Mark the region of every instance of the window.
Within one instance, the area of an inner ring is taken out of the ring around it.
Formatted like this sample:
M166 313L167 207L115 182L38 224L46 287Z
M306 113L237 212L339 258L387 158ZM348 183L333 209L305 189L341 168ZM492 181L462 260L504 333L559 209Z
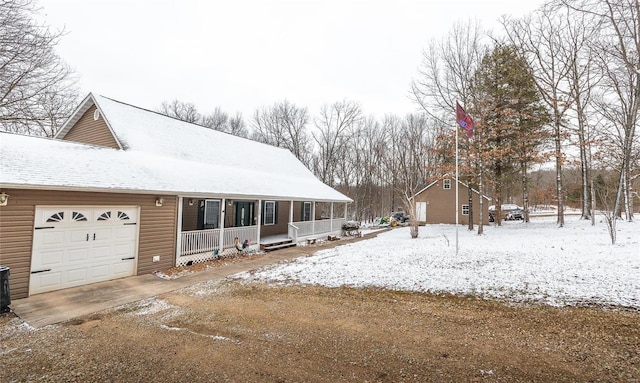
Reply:
M263 221L264 219L264 225L272 225L276 224L276 202L274 201L265 201L264 204L264 215Z
M82 213L73 211L72 214L72 220L77 222L80 221L87 221L87 219Z
M450 189L451 189L451 179L444 179L443 182L443 188L447 190Z
M302 211L302 221L311 221L312 207L312 203L310 202L303 202Z
M220 207L220 200L205 200L204 219L204 229L215 229L219 227Z
M46 222L60 222L64 220L64 212L58 212L49 217Z
M467 204L463 204L462 207L462 215L469 215L469 205Z

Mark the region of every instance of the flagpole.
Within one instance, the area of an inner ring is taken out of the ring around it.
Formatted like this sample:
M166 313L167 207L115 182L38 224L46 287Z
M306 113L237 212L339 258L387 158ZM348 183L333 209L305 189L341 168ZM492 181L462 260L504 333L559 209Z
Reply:
M455 197L455 214L456 236L456 255L458 255L458 248L459 250L458 241L458 237L459 215L459 211L458 213L459 205L458 180L459 173L458 166L458 130L456 127L455 132L455 140L456 144L455 157Z
M456 205L455 209L456 239L456 256L458 253L458 248L459 204L459 191L458 180L459 176L458 159L458 137L459 133L457 127L455 130L455 146L456 144L455 153L455 181L456 185L455 190L456 195L455 200ZM471 118L460 105L458 101L456 101L456 118L457 124L465 130L469 139L473 136L474 123Z

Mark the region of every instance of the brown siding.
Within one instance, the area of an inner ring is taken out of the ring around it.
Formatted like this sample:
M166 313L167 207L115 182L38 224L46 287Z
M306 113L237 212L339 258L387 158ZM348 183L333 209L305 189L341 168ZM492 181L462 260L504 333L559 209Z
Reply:
M188 198L183 199L182 224L182 231L189 231L198 230L198 214L200 201L203 201L195 198L192 199ZM193 200L193 205L189 206L189 200Z
M68 133L61 139L71 141L114 148L119 149L118 145L106 123L102 115L96 120L94 120L94 113L96 109L95 104L88 109L73 127L68 132Z
M152 195L51 191L3 189L10 197L8 205L0 208L0 264L10 267L10 279L11 297L17 299L27 297L29 281L35 210L37 205L73 205L96 206L114 206L123 205L140 207L137 275L146 274L174 266L175 262L177 197L165 195L163 207L155 207L155 201L158 196ZM153 263L152 258L156 255L160 256L160 262Z
M277 221L275 225L262 225L260 229L260 233L261 237L274 235L287 234L288 230L289 211L290 203L289 201L277 201Z
M417 202L427 202L426 210L427 224L437 224L441 223L448 224L455 224L455 184L452 179L450 189L443 189L443 181L439 181L423 192L415 197ZM462 205L468 205L468 190L466 186L460 185L458 194L459 202L459 224L467 225L469 221L469 215L462 215ZM479 204L480 202L478 193L473 193L473 214L474 224L479 224ZM483 223L488 225L488 202L485 198L483 206Z

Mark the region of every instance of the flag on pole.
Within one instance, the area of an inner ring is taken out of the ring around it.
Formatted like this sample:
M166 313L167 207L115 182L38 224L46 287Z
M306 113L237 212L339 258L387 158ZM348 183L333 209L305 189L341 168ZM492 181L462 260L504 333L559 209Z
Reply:
M456 111L457 121L458 125L466 131L468 138L472 138L474 131L474 123L472 119L468 113L463 109L456 100Z

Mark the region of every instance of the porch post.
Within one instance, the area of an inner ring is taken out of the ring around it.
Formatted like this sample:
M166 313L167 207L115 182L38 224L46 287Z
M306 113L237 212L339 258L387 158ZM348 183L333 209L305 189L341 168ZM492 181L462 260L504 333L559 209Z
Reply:
M316 212L316 203L314 200L312 203L312 217L311 215L312 221L312 235L314 235L316 234L315 230Z
M261 205L262 200L259 199L258 202L257 229L257 242L258 248L260 248L261 236L261 225L262 221L261 214L262 210Z
M176 257L175 261L174 266L177 266L179 257L181 256L182 248L182 225L183 203L183 197L178 197L177 216L177 223L176 227L177 231L176 246Z
M330 204L330 233L333 233L333 222L334 216L333 217L334 210L333 212L334 207L334 203L332 201Z
M344 218L346 222L347 219L348 203L347 204L345 201L344 212Z
M219 238L218 251L218 255L221 255L224 247L224 226L226 211L226 199L222 197L221 201L220 218L220 229Z
M290 201L289 218L289 223L293 224L293 219L294 213L293 215L294 205L294 201L292 200Z

